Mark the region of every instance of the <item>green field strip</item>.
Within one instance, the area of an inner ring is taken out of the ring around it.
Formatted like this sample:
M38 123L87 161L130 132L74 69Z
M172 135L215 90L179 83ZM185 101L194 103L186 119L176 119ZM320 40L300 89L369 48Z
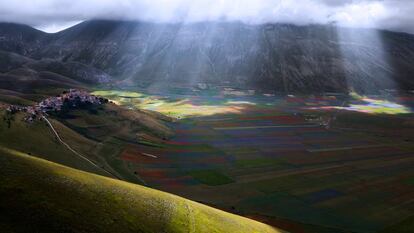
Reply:
M191 171L187 173L195 179L204 184L211 186L215 186L229 184L234 182L234 180L229 177L221 172L216 170L199 170L195 171Z

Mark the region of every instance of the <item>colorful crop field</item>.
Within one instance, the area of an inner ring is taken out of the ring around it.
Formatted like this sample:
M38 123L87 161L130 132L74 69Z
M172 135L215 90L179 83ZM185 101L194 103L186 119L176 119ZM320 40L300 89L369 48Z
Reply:
M177 116L177 122L170 125L175 130L175 136L160 147L145 145L132 145L121 153L120 157L148 186L167 191L244 215L288 220L295 224L318 226L329 229L337 229L337 232L374 232L414 215L414 207L412 197L414 193L414 149L409 143L410 138L384 137L385 132L376 131L377 121L385 119L401 123L401 119L412 119L409 115L394 110L379 114L377 110L368 114L378 114L371 126L368 119L365 124L372 132L346 129L348 122L341 120L342 114L351 114L349 119L365 118L367 113L360 113L351 109L329 107L342 105L343 99L325 97L272 99L248 97L228 99L220 96L212 98L171 95L173 100L159 96L150 103L140 102L139 107L162 112L171 111L171 116ZM326 117L336 115L341 124L328 127L324 124ZM149 99L150 95L136 94L136 98ZM412 130L414 136L414 128L407 128L403 130ZM126 104L138 103L130 100ZM385 107L398 107L393 104Z

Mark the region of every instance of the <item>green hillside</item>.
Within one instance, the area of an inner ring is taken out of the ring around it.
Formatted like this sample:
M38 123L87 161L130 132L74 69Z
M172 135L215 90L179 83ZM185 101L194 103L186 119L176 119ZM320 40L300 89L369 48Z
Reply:
M137 185L77 170L27 155L21 152L4 147L0 147L0 210L0 228L5 232L206 232L210 233L215 232L284 232L261 223L200 204L180 197Z
M134 183L144 183L129 167L128 162L121 160L119 154L127 144L138 144L137 135L144 135L151 139L167 138L171 136L172 132L165 124L168 119L164 119L154 113L124 109L113 104L105 104L107 105L88 109L75 109L63 114L48 117L50 121L62 139L76 151L95 163L96 167L71 151L58 140L46 122L39 120L29 123L24 121L25 113L8 114L5 106L0 106L0 145L57 163L81 170L107 176L115 177Z
M32 123L27 123L23 120L24 114L7 115L4 110L0 109L0 145L51 161L78 169L103 175L107 174L96 168L70 151L56 140L55 136L45 122L40 121L36 121ZM92 160L102 163L100 158L93 153L97 143L88 139L70 129L56 120L51 119L51 120L63 139L70 142L70 145L78 151L88 156Z

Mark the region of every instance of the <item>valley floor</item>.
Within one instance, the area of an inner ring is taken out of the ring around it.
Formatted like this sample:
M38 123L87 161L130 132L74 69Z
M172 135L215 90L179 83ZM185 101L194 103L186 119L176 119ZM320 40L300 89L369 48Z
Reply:
M105 105L71 110L64 114L53 115L48 118L63 141L77 152L87 157L93 164L82 159L60 141L44 121L24 122L22 113L9 116L2 110L3 120L0 124L0 146L32 155L78 169L128 181L182 196L189 199L261 221L292 232L353 232L362 233L379 232L385 229L413 229L407 222L414 216L414 118L413 110L414 102L413 96L401 96L384 99L379 97L343 96L330 95L307 97L292 96L284 97L269 95L246 95L240 92L223 94L211 93L193 95L176 93L144 93L120 91L94 91L95 95L106 97L113 102Z
M411 144L414 133L413 116L409 107L393 103L380 106L359 100L350 105L353 109L344 106L343 99L330 97L290 98L217 97L189 96L150 96L144 95L130 96L126 93L106 95L124 106L145 108L172 115L181 120L171 125L176 135L168 142L149 146L132 144L123 149L119 156L148 186L173 193L243 215L279 224L287 221L288 229L297 232L346 232L375 232L404 220L414 215L414 149Z

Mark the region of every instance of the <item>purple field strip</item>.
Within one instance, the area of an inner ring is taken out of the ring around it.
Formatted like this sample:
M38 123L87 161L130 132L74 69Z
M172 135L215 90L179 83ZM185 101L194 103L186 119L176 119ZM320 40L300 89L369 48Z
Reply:
M235 129L240 128L253 129L257 128L258 129L279 128L300 128L298 129L305 128L318 128L319 126L318 124L312 123L304 122L288 124L289 123L283 123L267 122L267 121L262 124L249 124L248 122L241 124L236 124L216 125L209 128L211 128L217 130Z
M262 145L275 144L273 145L281 144L292 145L303 144L301 140L298 140L292 137L292 138L288 137L278 138L277 137L271 138L255 138L253 137L249 139L249 138L244 137L242 138L230 138L222 140L218 140L209 142L209 144L215 146L219 146L225 144L229 144L233 143L235 145L242 145L244 144L250 146L258 145L255 147L259 147Z
M355 185L355 189L350 192L348 192L350 196L355 196L361 199L367 199L371 201L375 200L383 204L391 206L397 206L400 208L411 209L411 211L414 211L414 203L412 202L412 198L414 193L414 189L406 186L399 183L382 183L375 186L364 184ZM367 192L368 189L371 192Z
M364 148L354 149L351 151L346 151L346 156L349 157L361 158L368 157L374 157L378 158L385 157L390 157L404 155L408 152L391 147L373 147L371 148ZM319 153L325 156L338 156L338 152L334 151L329 151L331 152L321 152Z
M258 152L260 155L265 154L281 154L285 153L286 155L287 153L289 154L293 153L297 151L306 151L306 147L302 145L298 144L299 145L277 145L269 144L267 145L262 145L259 147L255 147L260 151ZM231 146L223 146L219 148L223 150L231 149ZM311 155L310 152L309 155Z
M329 155L325 153L323 154L317 154L309 152L309 156L291 156L291 155L284 157L288 162L293 164L300 165L314 165L316 164L323 165L321 164L339 163L343 164L357 162L375 163L383 161L385 162L391 159L395 159L394 155L384 155L382 158L375 155L369 155L361 156L363 155L356 156L350 151L346 151L350 153L340 153L336 152L331 152ZM374 172L373 168L368 168L362 171L373 172L373 174L378 174L378 175L382 174L379 168L378 172ZM405 158L400 156L396 155L399 158Z
M295 120L289 121L278 120L274 120L268 119L270 120L251 120L241 121L243 120L233 122L229 122L225 124L215 123L217 124L212 125L212 127L221 127L230 126L234 127L241 126L249 125L253 126L270 125L285 125L287 126L292 125L296 125L309 124L305 121L299 121Z
M232 130L224 132L226 133L224 134L228 136L247 137L258 137L256 136L270 137L274 136L275 137L290 136L294 135L294 132L292 131L284 131L282 132L278 131L274 131L262 132L250 130L245 130L244 132L240 131L230 131Z
M404 177L399 177L391 178L388 176L384 176L376 173L376 176L372 176L367 180L369 181L361 180L354 182L352 186L345 186L341 188L343 190L348 193L352 195L365 195L368 189L373 192L377 192L377 194L387 194L388 197L392 197L399 193L407 193L407 191L414 191L414 187L409 187L403 183ZM365 171L367 174L373 174L369 172Z
M270 143L295 143L302 142L299 137L293 136L267 136L258 135L255 137L251 137L247 136L247 137L243 135L238 135L240 136L233 136L225 140L227 141L231 141L246 142L253 141L259 143L263 142Z
M217 145L231 143L239 144L242 143L246 143L247 145L256 144L280 144L278 143L287 144L295 144L300 143L300 140L298 140L292 137L285 137L281 138L273 137L260 137L250 138L245 137L241 138L229 138L221 140L217 140L210 142L213 145Z
M223 134L223 136L217 137L184 137L180 136L173 139L173 143L177 143L194 144L208 144L212 142L224 140L226 140L226 138Z
M261 156L269 158L275 158L294 157L307 157L312 155L304 149L299 149L291 150L293 149L288 150L281 148L279 149L264 149L260 151Z
M224 127L237 127L256 126L263 126L276 125L281 123L275 123L274 121L268 120L252 120L250 121L238 121L224 122L226 123L218 122L220 123L215 122L214 124L210 124L207 126L211 128Z
M325 131L307 132L301 132L299 135L302 139L303 140L311 139L312 140L316 138L327 138L329 139L341 136L337 133L335 133L324 130Z
M262 129L263 130L233 130L235 131L230 130L225 132L225 135L231 136L244 137L255 137L259 136L266 137L279 137L294 136L300 138L300 140L303 140L303 138L299 137L300 134L307 131L307 129L302 129L298 130L297 128L289 130L279 129L275 128L277 129L266 130ZM312 132L318 132L322 130L316 130L312 130ZM309 128L309 130L311 129L313 128Z
M253 135L265 135L271 133L277 132L279 133L283 132L288 133L299 133L304 132L303 128L304 129L308 127L299 127L295 126L289 127L284 127L276 128L279 126L275 126L275 128L255 128L243 129L231 128L227 129L223 128L218 130L222 133L224 133L230 135L239 135L244 134L247 130L248 132L246 133ZM319 137L331 137L327 135L325 136L323 133L315 132L315 135L319 135ZM303 137L313 137L310 135L306 135Z
M408 170L414 171L414 162L412 161L410 161L406 163L398 163L400 164L391 165L383 164L385 165L380 167L369 169L370 172L378 173L384 175L391 176L389 177L395 176L401 173L401 171ZM407 155L410 156L412 155ZM388 162L390 161L385 161Z
M139 164L140 167L144 169L153 169L170 170L175 170L177 169L177 165L174 163L160 163L156 164Z
M222 152L213 151L209 152L179 152L174 153L174 152L162 154L165 156L169 158L169 160L178 159L180 159L180 162L185 162L187 158L188 159L190 160L199 159L206 159L210 157L215 157L219 156L225 158L227 155Z
M372 145L377 145L371 141L361 140L357 138L355 139L345 139L341 138L331 137L332 138L327 138L319 139L321 138L315 139L309 139L303 140L302 138L298 138L304 143L309 144L328 143L334 143L349 144Z
M302 199L306 202L310 204L314 204L329 200L333 199L334 198L339 197L344 195L343 193L333 189L325 189L323 190L322 190L310 193L300 197Z
M140 166L143 168L148 169L167 169L186 170L196 170L210 168L215 168L219 165L222 165L218 163L216 164L208 164L204 162L206 160L202 160L198 159L199 161L197 162L194 160L181 161L178 163L173 163L169 166L165 166L162 164L148 164L144 166Z
M292 143L288 144L278 143L279 144L273 143L260 143L262 144L250 143L249 144L243 143L238 144L232 143L226 143L228 144L222 143L224 144L218 144L214 145L215 147L220 149L225 150L228 148L231 148L235 146L251 146L255 148L257 148L262 151L266 151L283 150L289 150L308 149L303 145L299 143L296 144Z
M316 141L312 143L308 142L304 142L309 150L319 149L323 150L324 149L328 150L332 149L333 150L337 149L338 151L343 150L349 150L354 149L353 146L355 149L359 149L358 147L365 147L375 146L375 144L369 144L361 142L341 141L329 140L325 141L319 140L321 141Z
M175 132L177 135L184 136L198 137L207 136L213 136L217 135L217 132L209 129L207 130L198 130L196 127L195 129L189 130L179 130L181 131L176 130Z
M277 145L278 146L272 145L268 145L260 148L260 151L266 153L292 153L295 151L306 151L306 147L303 145L299 144L294 146L290 145L283 146ZM309 155L311 155L310 153Z
M194 129L194 125L190 124L173 124L172 126L177 132L181 132L190 131Z
M234 150L234 148L226 148L226 154L233 156L231 157L244 158L257 158L262 156L260 151L255 148L243 147L243 149L241 150Z
M129 150L128 149L128 153L138 154L138 155L143 153L154 154L159 154L166 150L166 149L163 148L151 147L146 146L142 145L134 145L133 149Z

